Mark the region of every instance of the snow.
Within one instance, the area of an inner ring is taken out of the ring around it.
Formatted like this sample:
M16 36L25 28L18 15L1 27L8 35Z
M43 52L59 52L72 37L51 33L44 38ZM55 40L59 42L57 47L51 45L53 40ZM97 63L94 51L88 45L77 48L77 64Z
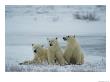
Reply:
M22 66L15 64L17 65L10 64L6 64L6 71L8 72L12 71L13 72L19 71L17 72L105 72L106 71L105 66L106 68L106 63L104 58L102 58L104 57L100 58L96 56L92 57L91 56L86 58L91 60L89 61L84 61L86 62L82 65L67 65L63 66L57 65L51 65L43 64L37 65L39 64L33 65L20 65ZM95 62L90 62L94 60L95 60Z
M98 7L96 6L6 6L6 24L5 22L6 28L5 32L6 30L5 53L6 53L5 58L5 67L7 72L13 71L28 72L32 72L30 71L37 72L105 72L106 70L106 37L105 32L106 34L105 10L105 6ZM43 44L47 48L48 43L46 38L53 37L58 37L59 42L62 49L64 49L66 45L66 41L65 43L62 38L64 35L68 35L69 34L76 34L76 36L85 54L85 63L82 65L67 65L63 66L57 65L49 65L45 63L43 64L37 65L39 64L33 65L18 65L18 63L23 62L23 61L32 59L33 55L31 43L39 43ZM90 21L88 20L76 19L74 16L75 12L76 13L79 12L82 16L89 12L90 13L94 13L95 11L95 15L100 19L98 21L94 20Z
M91 34L101 33L105 33L105 10L100 10L103 8L98 8L95 6L72 6L69 8L65 6L32 6L6 6L6 27L10 27L11 28L6 28L6 33L18 32L22 33L26 32L42 34L40 33L49 33L68 34L74 34L72 33L79 34L88 34L93 33ZM86 13L96 13L96 16L101 20L99 21L92 21L79 20L75 19L74 15L77 11L78 12L83 15ZM45 11L49 11L47 12L45 14ZM105 8L105 7L106 6L102 7ZM97 30L101 29L100 30L100 31ZM81 30L84 29L86 30ZM62 30L63 28L63 32Z

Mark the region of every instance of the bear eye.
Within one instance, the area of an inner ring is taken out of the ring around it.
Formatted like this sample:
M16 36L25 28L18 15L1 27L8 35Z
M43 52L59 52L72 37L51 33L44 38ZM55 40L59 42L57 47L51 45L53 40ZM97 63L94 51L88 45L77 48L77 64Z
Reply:
M68 36L67 36L68 38L70 37Z

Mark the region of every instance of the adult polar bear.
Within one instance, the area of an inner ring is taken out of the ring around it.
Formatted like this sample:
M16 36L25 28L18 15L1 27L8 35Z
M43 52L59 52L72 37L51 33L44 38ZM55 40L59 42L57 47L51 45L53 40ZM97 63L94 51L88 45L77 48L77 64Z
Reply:
M64 56L65 60L69 63L67 64L78 64L79 65L84 63L84 55L80 47L80 46L75 37L75 35L73 36L69 36L63 37L64 41L67 41L67 46L64 52Z

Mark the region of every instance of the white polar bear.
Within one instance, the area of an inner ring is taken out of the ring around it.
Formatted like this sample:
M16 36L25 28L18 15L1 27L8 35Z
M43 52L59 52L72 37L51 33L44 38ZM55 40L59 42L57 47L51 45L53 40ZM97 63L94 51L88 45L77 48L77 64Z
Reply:
M47 61L48 61L47 53L47 49L42 47L44 46L43 45L37 44L32 44L33 54L34 52L34 58L33 59L28 61L24 61L23 63L19 63L20 65L25 64L31 64L36 63L37 64L41 64Z
M56 64L57 61L59 63L57 64L63 65L67 64L67 63L64 58L63 55L63 53L61 49L57 40L57 38L53 38L51 39L47 39L49 43L48 52L48 63L54 65L52 64Z
M75 35L73 36L69 36L63 37L64 41L67 41L67 46L64 52L64 56L65 60L69 63L67 64L79 64L79 65L84 63L84 55L80 47L80 46L75 37Z

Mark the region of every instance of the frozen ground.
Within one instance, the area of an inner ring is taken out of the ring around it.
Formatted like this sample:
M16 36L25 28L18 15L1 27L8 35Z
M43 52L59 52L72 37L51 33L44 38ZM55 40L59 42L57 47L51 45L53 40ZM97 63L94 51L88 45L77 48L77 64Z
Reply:
M5 54L5 67L7 72L16 71L22 71L22 72L26 71L31 72L31 71L40 72L105 72L106 70L106 37L105 32L106 28L105 21L105 7L103 6L95 7L97 6L58 6L20 6L22 7L16 6L6 6L6 29ZM49 65L45 64L39 65L19 65L17 64L25 60L29 60L33 58L32 48L31 44L35 42L43 44L47 47L47 42L46 38L49 37L59 37L59 42L61 46L61 48L65 49L66 44L62 39L63 36L69 34L76 34L76 36L85 54L85 63L82 65L67 65L63 66L55 65ZM99 19L98 20L90 19L92 18L82 19L82 17L85 17L85 13L87 14L88 12L94 14L92 15ZM74 17L74 13L75 15L76 13L80 13L81 20Z
M105 50L106 50L105 46L106 48L105 40L105 36L77 36L78 39L85 54L85 63L82 65L64 65L66 66L52 65L43 64L41 65L19 65L17 64L25 60L29 60L32 59L33 55L32 52L33 54L32 50L31 41L29 41L27 42L28 37L24 37L24 40L23 38L19 40L17 38L21 38L21 36L16 36L16 39L14 37L10 36L11 37L7 36L15 41L15 43L10 42L10 45L8 42L8 45L6 47L6 71L42 71L40 72L45 71L45 72L47 71L51 72L51 71L55 72L53 71L67 72L65 71L69 72L73 71L78 72L84 72L82 71L91 72L95 71L99 72L103 72L106 71L106 55ZM63 48L67 45L66 44L62 39L63 38L59 37L59 41L61 45L62 49ZM40 36L40 38L35 38L38 39L43 43L43 41L46 42L46 38L44 36ZM33 40L36 39L34 38L36 37L32 37L28 39ZM24 44L15 44L18 42L22 42ZM44 46L47 47L47 45ZM28 43L25 43L26 42Z
M9 72L105 72L106 71L105 66L106 68L106 63L104 58L102 57L103 58L98 57L97 59L97 56L93 57L89 56L91 57L86 57L87 59L91 59L91 58L95 59L95 62L85 61L85 64L81 65L64 65L66 66L52 65L43 64L41 65L23 65L21 66L17 65L13 64L15 65L11 64L6 64L6 71Z

